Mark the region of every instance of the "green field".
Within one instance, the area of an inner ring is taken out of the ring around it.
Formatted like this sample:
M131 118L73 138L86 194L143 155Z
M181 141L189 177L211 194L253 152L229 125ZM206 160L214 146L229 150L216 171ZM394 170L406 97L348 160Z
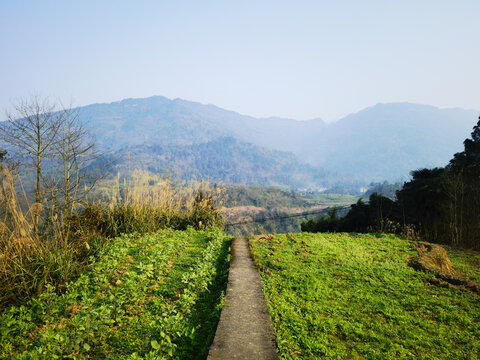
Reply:
M22 359L101 358L114 359L205 358L213 338L223 302L228 274L230 238L215 228L204 232L190 229L186 231L164 230L148 236L127 235L111 240L90 271L73 283L68 284L65 294L58 295L51 286L38 298L23 306L9 308L0 315L0 359Z
M345 194L323 193L311 193L313 194L308 194L302 197L309 203L315 205L340 206L348 206L357 202L359 197L352 195Z
M391 236L332 234L313 234L304 233L270 236L257 236L249 242L260 272L275 331L279 356L286 359L480 359L480 296L464 290L439 287L425 282L434 274L417 271L407 265L410 257L417 254L408 241ZM461 269L470 279L479 279L479 254L449 250L451 261L456 268Z

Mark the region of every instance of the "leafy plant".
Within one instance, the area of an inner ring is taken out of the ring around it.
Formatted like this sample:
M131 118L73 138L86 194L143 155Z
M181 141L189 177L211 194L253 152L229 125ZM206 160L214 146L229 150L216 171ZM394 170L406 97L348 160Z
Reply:
M216 228L201 233L190 228L186 231L164 230L153 235L141 236L137 234L125 235L110 241L109 246L102 249L90 272L83 274L74 283L68 283L64 294L58 294L53 286L48 285L42 294L23 306L11 307L0 316L0 358L147 358L185 358L186 354L192 357L208 349L215 327L205 326L197 321L196 314L203 305L210 304L214 306L203 311L205 323L217 323L219 315L218 307L225 289L229 239Z

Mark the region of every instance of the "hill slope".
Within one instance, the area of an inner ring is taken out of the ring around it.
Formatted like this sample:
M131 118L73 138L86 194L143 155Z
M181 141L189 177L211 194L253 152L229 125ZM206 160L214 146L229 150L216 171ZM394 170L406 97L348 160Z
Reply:
M252 253L261 275L266 299L270 309L274 329L278 345L278 353L281 358L298 359L328 359L351 358L374 359L478 359L480 355L480 329L477 324L480 319L480 304L477 294L459 286L449 286L438 281L434 273L418 271L407 265L411 256L419 255L409 242L390 235L368 234L315 234L301 233L256 236L250 242ZM471 279L477 279L479 255L463 251L461 256L454 255L451 259L454 267L463 270Z
M298 187L308 187L327 186L328 179L322 171L309 165L303 164L291 153L270 150L237 140L231 137L221 137L214 140L191 145L169 144L145 145L135 146L116 152L115 157L117 161L116 170L125 173L130 165L157 173L168 173L179 179L203 178L215 182L254 185L270 185Z
M265 147L285 151L291 151L303 140L306 133L316 132L325 127L325 123L320 119L302 122L290 119L275 118L259 119L219 108L213 105L205 105L195 102L178 99L171 100L160 96L155 96L150 98L140 99L128 99L108 104L95 104L79 108L82 118L89 121L103 146L116 150L122 147L135 145L168 143L181 144L191 144L209 141L219 137L230 136Z
M338 171L352 176L356 174L369 179L378 180L395 180L407 175L412 170L423 167L445 166L454 153L461 150L463 141L468 137L477 118L479 112L459 109L439 109L432 106L403 103L393 103L391 104L380 104L351 115L335 123L328 126L321 136L321 145L312 144L311 154L321 153L322 157L313 156L308 158L310 162L318 166L322 166L332 171Z
M243 143L249 143L269 149L295 153L298 163L303 161L332 173L366 181L395 180L407 177L410 171L421 167L444 166L453 154L461 149L463 140L467 138L478 116L478 111L458 109L439 109L432 106L403 103L379 104L348 116L334 123L326 124L320 119L305 121L275 118L260 119L243 115L211 105L205 105L180 99L171 100L159 96L143 99L129 99L109 104L96 104L80 108L81 116L90 122L103 147L113 151L136 146L152 146L169 144L187 146L210 142L221 137L233 137ZM196 176L211 175L219 170L210 166ZM280 178L285 174L276 174ZM292 177L293 173L286 176Z

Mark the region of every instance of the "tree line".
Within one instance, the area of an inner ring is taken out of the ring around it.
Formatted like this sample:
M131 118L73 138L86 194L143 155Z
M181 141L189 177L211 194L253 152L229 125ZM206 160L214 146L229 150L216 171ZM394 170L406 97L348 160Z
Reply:
M312 220L302 223L302 231L317 232L327 231L364 232L376 231L381 232L394 232L409 238L418 237L427 241L473 248L480 248L480 118L474 127L470 137L464 141L464 150L455 154L447 166L430 169L420 169L411 172L412 179L404 184L402 188L396 192L396 200L391 199L376 193L371 194L367 203L361 199L353 205L347 215L342 218L338 217L335 209L329 212L327 216L317 220Z

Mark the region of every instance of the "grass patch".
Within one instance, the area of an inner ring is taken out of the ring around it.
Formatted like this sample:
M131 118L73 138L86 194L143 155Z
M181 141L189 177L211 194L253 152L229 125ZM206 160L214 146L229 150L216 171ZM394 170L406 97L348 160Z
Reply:
M163 230L153 235L127 235L114 239L103 249L98 261L93 264L91 271L79 277L77 281L68 284L65 294L58 295L53 287L48 286L46 291L23 306L7 308L0 317L0 358L45 358L103 358L110 359L205 358L214 335L223 301L228 273L228 250L231 239L218 230L196 231L190 228L186 231Z
M410 258L416 254L408 242L389 235L384 236L336 234L314 234L302 233L253 238L250 243L255 260L260 270L265 293L272 317L280 357L286 359L363 359L478 359L480 355L480 297L467 291L437 287L426 282L432 275L415 270L407 265ZM453 265L470 264L467 255L452 256Z
M338 206L347 206L355 203L358 201L358 197L353 195L344 194L324 193L311 193L313 194L308 194L304 196L305 199L308 203L317 205Z
M480 285L480 252L471 250L463 250L457 249L450 247L445 247L447 251L449 257L454 267L459 270L469 279Z

